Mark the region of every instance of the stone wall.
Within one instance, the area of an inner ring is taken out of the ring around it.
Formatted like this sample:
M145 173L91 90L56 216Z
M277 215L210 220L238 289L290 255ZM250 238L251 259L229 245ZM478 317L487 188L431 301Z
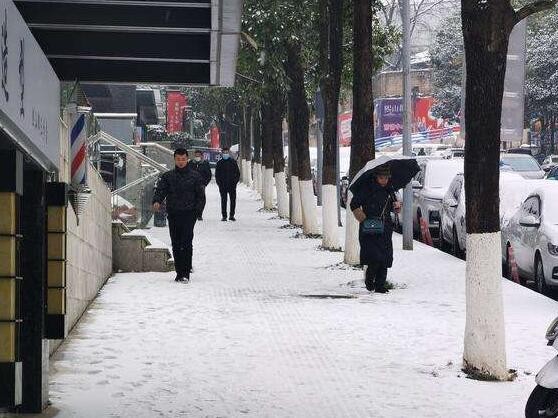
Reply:
M101 288L112 273L112 243L111 194L100 175L92 165L88 165L88 184L92 192L83 214L78 219L71 205L67 208L67 265L66 269L67 285L67 319L66 323L69 330L75 325L88 306L94 299ZM60 171L58 180L69 183L69 169L65 166L69 165L68 148L68 136L61 136L61 161L65 164ZM52 340L50 346L51 354L58 346L60 341ZM65 126L60 132L67 132Z

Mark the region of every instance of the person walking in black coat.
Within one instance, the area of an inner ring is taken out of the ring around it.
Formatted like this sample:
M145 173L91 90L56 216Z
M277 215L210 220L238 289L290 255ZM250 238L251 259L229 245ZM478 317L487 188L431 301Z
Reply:
M175 168L163 174L158 183L153 199L153 211L158 212L161 208L162 203L166 200L166 205L176 273L175 281L189 281L192 268L192 264L194 228L197 217L205 201L205 183L202 177L192 166L188 161L188 152L184 149L180 148L174 151Z
M201 150L196 150L194 156L194 160L189 163L192 164L192 168L198 172L202 177L204 181L205 187L209 184L212 178L212 174L209 162L203 158L203 154ZM203 220L203 213L206 203L205 199L201 211L198 215L198 220L201 221Z
M222 159L216 164L215 176L221 197L221 201L222 221L227 221L227 195L230 199L230 216L228 220L235 221L236 197L236 188L240 178L240 171L237 163L231 156L228 148L222 148Z
M350 206L355 218L359 221L360 265L367 265L365 282L367 290L386 294L388 290L385 286L388 268L392 267L393 261L393 248L392 241L393 225L390 212L398 213L402 205L396 200L395 192L389 183L391 175L389 168L378 167L371 183L366 187L362 187L359 193L352 197ZM379 233L377 231L365 230L364 221L375 218L383 220L383 231Z

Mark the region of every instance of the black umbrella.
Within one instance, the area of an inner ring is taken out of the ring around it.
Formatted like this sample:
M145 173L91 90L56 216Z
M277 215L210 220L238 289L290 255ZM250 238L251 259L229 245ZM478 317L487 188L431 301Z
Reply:
M404 188L420 170L416 159L410 157L400 156L387 156L383 155L376 159L369 161L356 175L349 187L350 191L356 195L363 185L370 184L375 173L379 168L389 167L391 175L390 185L396 190Z

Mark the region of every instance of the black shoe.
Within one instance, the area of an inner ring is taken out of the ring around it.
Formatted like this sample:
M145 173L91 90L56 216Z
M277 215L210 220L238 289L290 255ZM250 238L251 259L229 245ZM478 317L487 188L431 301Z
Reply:
M236 221L235 217L233 216L232 215L229 219L229 220L234 222L235 221Z
M203 221L203 217L202 216L198 216L197 220L199 221Z
M183 279L182 275L177 274L177 275L175 279L176 282L180 282L184 281L184 277Z
M182 281L187 282L185 283L189 283L190 279L190 273L188 273L183 277Z
M382 294L389 293L389 290L386 288L384 287L380 287L375 289L375 293L380 293Z
M225 216L223 216L221 220L221 221L226 222L227 221L227 217Z

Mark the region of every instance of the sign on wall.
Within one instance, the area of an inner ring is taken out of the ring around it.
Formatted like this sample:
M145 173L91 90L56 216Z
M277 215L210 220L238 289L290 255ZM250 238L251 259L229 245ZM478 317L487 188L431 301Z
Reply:
M60 93L60 83L50 64L15 6L11 0L0 0L0 121L5 128L16 137L15 139L35 154L42 163L50 168L58 168L60 156L59 131Z

